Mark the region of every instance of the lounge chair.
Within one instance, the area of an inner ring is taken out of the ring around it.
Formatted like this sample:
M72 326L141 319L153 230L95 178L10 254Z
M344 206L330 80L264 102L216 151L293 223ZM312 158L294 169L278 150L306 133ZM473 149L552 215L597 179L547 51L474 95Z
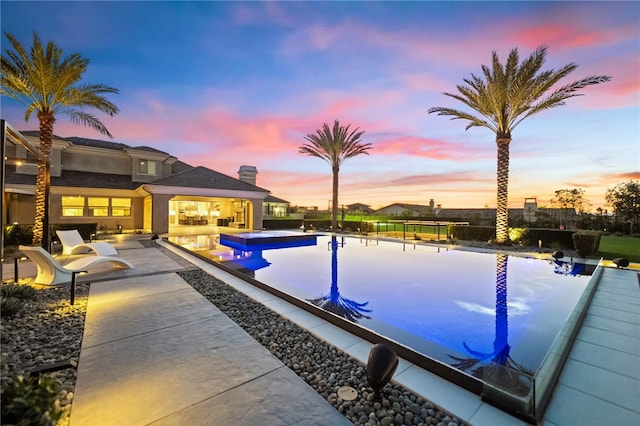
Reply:
M116 267L122 269L126 269L135 267L129 262L121 258L112 256L86 256L78 258L64 265L62 265L40 246L24 246L20 245L19 250L32 261L34 262L37 268L37 275L35 279L35 284L56 285L71 282L73 273L84 272L96 265L104 263L111 263Z
M74 229L75 230L61 230L55 231L59 239L62 244L63 248L62 254L68 255L89 253L93 251L96 254L102 256L117 256L118 254L116 249L111 244L104 242L94 242L86 243L78 231Z

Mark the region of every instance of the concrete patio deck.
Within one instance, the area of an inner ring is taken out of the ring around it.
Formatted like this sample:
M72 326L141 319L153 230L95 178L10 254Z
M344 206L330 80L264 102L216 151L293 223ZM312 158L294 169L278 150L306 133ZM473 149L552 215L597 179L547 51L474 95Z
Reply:
M240 290L366 364L371 344L233 276L209 264L160 241L159 245L175 253L171 258L156 248L144 248L134 239L111 240L123 258L131 260L137 268L112 273L105 270L83 276L78 281L92 280L71 419L71 425L185 425L318 424L327 425L350 424L345 418L303 381L173 272L197 266ZM547 425L640 425L640 302L640 290L637 271L607 268L604 272L600 284L541 423ZM469 423L477 425L523 425L521 421L482 401L478 396L402 359L393 379ZM35 276L35 268L27 263L21 265L20 277ZM13 271L3 270L3 279L13 277Z

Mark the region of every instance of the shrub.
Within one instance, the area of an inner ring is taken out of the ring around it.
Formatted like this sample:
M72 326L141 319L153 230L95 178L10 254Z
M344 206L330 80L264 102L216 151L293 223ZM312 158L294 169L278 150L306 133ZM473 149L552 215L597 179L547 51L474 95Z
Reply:
M542 245L546 247L564 249L569 249L574 248L574 244L573 235L576 231L572 231L553 229L549 229L531 228L526 230L522 238L524 246L538 246L538 242L542 240Z
M14 297L8 297L2 296L0 299L0 316L4 317L8 317L14 315L20 311L24 303L21 299Z
M35 289L27 285L13 284L9 284L0 286L0 293L2 297L11 297L16 298L22 300L31 299L35 298L36 293Z
M4 242L5 246L22 245L27 245L32 244L33 238L33 234L32 225L22 225L17 224L13 225L8 225L4 227Z
M41 376L36 379L30 378L26 379L21 376L17 376L2 392L1 398L2 400L2 424L52 426L56 425L62 414L62 411L56 407L57 396L58 392L55 379L45 376Z
M496 231L494 226L471 226L449 225L447 229L448 235L458 240L477 241L488 241L495 238Z
M303 223L302 219L264 219L263 222L263 227L266 229L300 229Z
M577 252L578 256L582 257L595 256L598 252L602 233L598 231L579 231L573 234L574 247Z

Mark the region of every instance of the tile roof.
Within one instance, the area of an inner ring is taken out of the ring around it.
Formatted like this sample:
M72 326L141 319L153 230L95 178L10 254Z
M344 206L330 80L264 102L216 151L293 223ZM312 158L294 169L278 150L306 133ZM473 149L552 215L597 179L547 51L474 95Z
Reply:
M290 204L290 202L276 197L272 195L268 195L263 201L265 202L276 203L283 203Z
M156 185L200 188L212 188L233 190L269 192L268 190L255 186L202 166L198 166L148 183L148 185Z
M63 170L60 177L51 176L51 185L56 186L94 188L123 189L135 189L142 185L140 182L132 182L130 175L121 175L68 170ZM37 176L29 174L15 173L15 166L7 166L5 170L6 183L17 185L35 185Z

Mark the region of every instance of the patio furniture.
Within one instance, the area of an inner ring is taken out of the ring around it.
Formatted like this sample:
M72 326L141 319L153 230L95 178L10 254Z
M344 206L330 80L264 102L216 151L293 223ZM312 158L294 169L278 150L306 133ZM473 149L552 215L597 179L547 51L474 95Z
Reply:
M35 284L56 285L71 282L73 274L86 271L94 266L105 263L112 263L116 268L123 269L135 268L130 262L121 258L112 256L84 256L62 265L45 250L39 246L26 246L20 245L19 250L32 261L34 262L37 268L37 275L35 279Z
M78 231L79 230L58 230L56 233L63 247L62 254L68 255L77 254L83 254L93 252L98 255L103 256L117 256L118 254L116 249L110 244L106 242L92 242L86 243Z

